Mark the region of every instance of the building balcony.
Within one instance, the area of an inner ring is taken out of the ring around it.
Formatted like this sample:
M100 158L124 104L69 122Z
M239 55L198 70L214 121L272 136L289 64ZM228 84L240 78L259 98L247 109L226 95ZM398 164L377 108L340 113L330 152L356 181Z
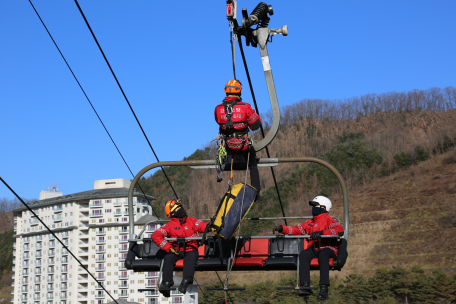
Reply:
M125 245L121 245L119 249L121 251L128 251L128 246L126 243Z
M97 293L95 296L96 299L104 299L105 298L105 294L103 293Z
M63 290L67 290L68 288L66 284L61 284L61 285L60 289Z
M47 281L49 283L53 283L54 282L54 278L48 278Z
M96 253L105 253L106 251L106 249L104 248L98 248L97 250L96 248Z
M80 256L88 256L88 250L79 250L78 252Z
M50 269L48 269L47 272L48 274L52 274L56 271L52 268Z
M36 260L35 263L35 267L39 267L43 265L42 264L41 260Z
M106 258L103 256L101 257L97 257L95 258L95 262L100 262L98 263L102 262L106 262Z
M53 300L54 298L55 297L51 294L48 294L46 297L47 300Z
M23 268L29 268L30 265L27 263L23 263Z
M63 211L63 207L61 206L55 206L53 209L54 212L57 213L62 212Z
M27 260L31 257L30 256L28 252L23 255L23 260Z
M95 289L103 289L104 286L105 288L104 284L101 283L100 285L96 285Z
M126 235L124 235L120 237L119 242L122 243L128 242L128 236Z
M54 222L62 221L63 219L62 214L57 214L59 215L54 216L53 221L54 219Z
M145 274L146 278L151 277L157 277L159 276L159 272L146 272Z
M113 215L116 216L121 216L123 214L122 211L118 210L117 209L114 213L113 211Z
M88 233L84 233L80 232L79 234L79 238L82 239L88 239L89 238L89 234Z
M43 247L42 243L37 243L36 246L36 250L39 250L43 248Z
M37 225L41 222L36 218L32 220L30 224L30 225L35 226L33 225Z
M117 201L113 203L114 208L115 207L122 206L122 202L121 201Z
M128 228L125 227L121 227L120 231L119 229L119 234L128 234Z
M117 277L120 279L128 279L129 275L127 274L121 274Z
M84 224L80 224L79 227L80 230L88 230L89 229L88 225Z
M89 247L89 242L87 241L79 241L78 243L79 247L83 248L88 247Z
M40 295L35 295L33 298L34 301L40 301L41 297L40 299Z
M69 280L68 279L67 275L62 275L60 279L61 282L65 282Z
M55 247L55 243L53 240L51 243L50 241L48 247L53 248Z
M28 245L24 245L23 248L24 251L30 251L30 246Z
M105 244L106 242L106 240L104 239L99 240L101 239L97 240L96 239L96 244L99 244L97 245L101 244Z
M67 273L68 271L68 267L61 267L61 272L63 273Z
M41 278L39 277L37 278L36 279L35 277L34 284L41 284Z
M95 276L96 279L99 280L105 280L106 278L104 274L102 275Z
M155 290L151 290L145 291L145 296L158 296L159 294L158 290L154 289ZM146 303L151 303L158 304L158 302L148 302Z
M64 255L68 255L68 253L69 255L68 250L64 249L62 249L62 253L60 254Z
M63 264L67 264L68 262L68 257L65 257L61 259L61 263Z
M79 217L79 221L82 222L89 222L89 217L86 216L82 214L80 214Z
M119 284L118 283L118 287L121 288L128 288L129 286L129 284L125 282L126 283L122 282Z
M101 208L103 207L103 203L100 201L96 201L94 202L93 202L90 204L90 208Z
M87 273L86 275L79 275L78 277L78 281L87 281L88 279Z
M97 229L96 231L96 235L105 235L106 234L106 230L104 229Z
M55 250L49 250L48 255L51 256L55 256Z
M54 259L49 259L47 263L49 264L47 265L54 265L55 263Z
M69 232L67 231L62 233L62 238L69 238Z
M106 269L106 267L102 266L97 266L96 268L95 266L95 271L105 271Z
M121 292L119 295L119 297L128 297L128 292Z
M94 212L90 213L90 217L102 217L103 215L103 211L102 213L100 209L100 212Z
M41 274L41 269L35 269L35 275L41 275L42 273Z
M54 287L52 286L48 286L47 289L47 291L54 291Z
M118 265L120 271L126 271L126 268L124 263L120 263L119 267Z
M26 285L30 282L28 280L22 280L22 285Z
M151 280L146 280L146 282L145 286L149 288L153 287L157 287L158 280L157 279L153 279Z
M22 239L24 243L29 243L30 241L30 237L26 237ZM15 245L14 243L13 245Z

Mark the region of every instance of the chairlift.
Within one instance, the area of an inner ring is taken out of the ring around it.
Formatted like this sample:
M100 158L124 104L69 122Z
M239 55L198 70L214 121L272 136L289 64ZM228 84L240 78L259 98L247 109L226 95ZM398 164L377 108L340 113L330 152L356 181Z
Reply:
M308 241L310 235L285 235L257 236L239 235L230 241L222 241L221 249L217 244L215 237L207 237L204 243L200 245L196 271L227 271L227 281L230 271L279 271L296 270L299 283L299 253L303 250L309 248ZM271 143L277 133L280 121L280 112L267 49L267 43L272 41L272 36L279 34L287 36L288 30L286 25L279 29L271 29L267 27L269 20L268 14L273 15L272 7L261 2L249 16L246 9L242 9L242 26L238 25L236 18L236 1L226 1L232 6L227 8L227 15L236 33L245 36L247 44L255 47L259 45L273 116L272 125L267 135L259 142L254 145L255 150L259 151ZM134 232L133 193L137 183L144 174L156 168L168 166L188 166L193 169L199 169L216 168L216 160L196 160L194 161L168 161L154 163L143 168L134 178L129 189L128 199L129 221L129 248L125 262L125 267L136 272L159 271L161 276L165 252L158 247L150 238L142 238L145 228L135 237ZM317 158L307 157L295 157L291 158L257 158L258 166L276 166L282 163L296 163L311 162L319 164L330 170L337 178L340 184L343 198L343 218L344 234L333 236L324 235L320 238L336 238L338 242L338 254L336 259L330 259L330 270L341 270L346 263L349 232L349 204L347 187L342 176L337 169L327 162ZM166 238L167 241L177 242L178 246L183 246L186 241L193 240L202 241L201 237L189 238ZM234 159L233 170L246 170L247 164L244 160ZM311 269L319 270L318 258L311 261ZM175 270L183 270L183 259L176 261ZM212 290L243 290L243 288L228 288L225 284L225 288L216 288ZM259 220L280 219L278 218L248 218L245 220ZM299 284L295 287L279 287L279 289L300 289ZM279 217L283 219L295 219L300 217ZM257 29L251 29L253 25L257 25Z

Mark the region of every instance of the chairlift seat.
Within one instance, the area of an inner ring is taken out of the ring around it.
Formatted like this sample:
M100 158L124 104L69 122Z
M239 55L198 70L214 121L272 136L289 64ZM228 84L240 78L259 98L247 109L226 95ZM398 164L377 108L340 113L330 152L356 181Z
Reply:
M295 239L283 239L278 238L274 239L269 239L269 258L266 259L264 263L265 270L296 270L297 266L297 260L299 253L303 248L303 240Z
M265 238L266 239L252 239L245 242L244 241L242 245L238 255L234 260L233 268L236 267L255 267L262 268L264 265L264 261L268 258L269 254L269 240Z

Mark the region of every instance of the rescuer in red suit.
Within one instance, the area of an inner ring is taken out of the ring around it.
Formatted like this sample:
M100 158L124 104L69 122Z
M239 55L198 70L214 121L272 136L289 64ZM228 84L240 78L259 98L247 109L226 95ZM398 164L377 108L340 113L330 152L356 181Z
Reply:
M248 167L250 171L251 185L259 192L261 190L259 173L256 161L256 153L248 136L249 129L256 130L260 128L261 124L260 116L254 111L250 104L243 102L241 98L242 83L239 80L233 79L226 84L225 89L226 97L222 104L217 105L214 112L215 119L219 126L219 132L223 140L228 155L242 155L247 162L247 155L250 153Z
M335 259L338 252L337 242L334 238L324 239L319 238L322 235L337 235L344 231L342 226L328 214L332 207L331 201L327 198L323 196L318 196L308 203L312 206L312 212L313 218L294 227L278 225L273 230L284 234L295 235L310 235L311 239L309 243L309 248L300 252L299 261L300 282L301 287L310 287L310 266L312 258L318 258L320 269L320 292L317 299L324 300L328 298L328 286L330 286L329 275L329 258ZM298 295L305 296L312 294L312 290L299 290ZM313 247L315 242L315 250Z
M167 252L164 258L163 265L163 270L162 281L159 287L159 290L165 298L170 296L170 288L174 285L173 276L174 266L179 259L184 259L183 279L178 289L181 293L185 294L188 285L192 284L197 260L198 260L198 241L194 240L186 241L183 250L178 251L179 249L176 241L169 242L165 240L165 237L171 238L184 237L198 237L199 233L203 233L206 227L207 223L191 217L188 217L184 209L179 200L171 200L166 203L165 212L171 220L153 233L152 238L155 243L163 250Z

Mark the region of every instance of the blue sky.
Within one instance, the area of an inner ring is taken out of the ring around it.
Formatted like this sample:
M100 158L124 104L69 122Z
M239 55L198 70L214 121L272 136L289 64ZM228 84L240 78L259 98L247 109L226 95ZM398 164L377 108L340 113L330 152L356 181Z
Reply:
M271 0L275 13L270 22L271 29L287 24L289 28L289 37L276 36L269 46L269 53L280 105L287 105L305 98L343 98L366 94L456 85L455 1L283 1ZM223 86L232 76L228 24L225 18L225 1L168 1L96 1L80 0L80 4L161 161L180 160L213 139L218 129L213 118L213 108L224 98ZM94 180L113 178L132 178L27 0L0 0L0 28L2 41L0 51L0 175L24 198L35 198L50 184L56 184L66 194L93 189ZM73 1L35 0L34 4L120 149L134 173L156 161ZM258 49L244 47L260 111L265 113L270 107ZM236 52L238 78L247 84L240 53ZM258 1L239 1L239 8L246 7L250 13ZM0 185L0 197L13 197L6 187ZM250 93L245 85L244 101L251 102Z

